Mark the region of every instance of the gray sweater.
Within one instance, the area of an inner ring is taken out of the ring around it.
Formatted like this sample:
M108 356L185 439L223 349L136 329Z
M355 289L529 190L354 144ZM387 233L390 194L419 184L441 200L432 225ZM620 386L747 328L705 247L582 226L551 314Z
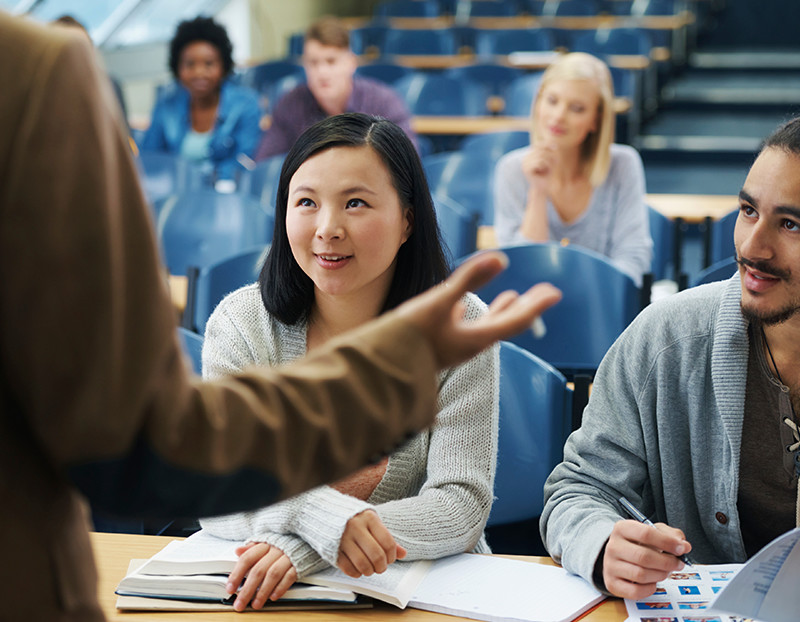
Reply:
M609 258L611 262L641 285L642 275L651 269L653 243L650 235L649 220L645 198L644 170L640 156L633 148L626 145L612 144L611 149L611 162L608 175L603 183L594 189L588 207L578 219L568 225L561 220L552 203L547 202L547 212L550 240L559 241L566 238L572 243L595 251ZM494 223L498 245L506 245L531 242L519 232L525 212L529 184L522 170L522 162L530 147L525 147L506 154L497 163L494 176Z
M746 558L737 508L740 454L749 348L747 323L740 311L740 279L738 274L728 281L696 287L648 306L613 345L600 365L581 428L570 436L565 447L564 461L555 469L545 484L545 506L541 521L542 535L549 553L567 569L591 581L595 562L616 521L624 517L616 499L624 495L655 522L664 522L683 530L692 546L691 558L701 563L743 562Z
M437 558L460 552L491 552L482 533L491 508L497 446L499 374L499 351L497 345L465 363L441 373L437 419L431 429L418 435L390 456L385 475L366 502L324 486L263 509L202 520L202 527L218 537L266 542L285 551L301 577L336 563L340 540L348 519L367 509L374 509L399 544L407 549L407 560ZM271 317L263 306L257 284L233 292L221 302L207 323L203 355L203 377L214 378L254 365L278 365L291 362L306 354L306 323L288 326ZM474 319L484 312L486 306L471 294L465 300L468 318Z

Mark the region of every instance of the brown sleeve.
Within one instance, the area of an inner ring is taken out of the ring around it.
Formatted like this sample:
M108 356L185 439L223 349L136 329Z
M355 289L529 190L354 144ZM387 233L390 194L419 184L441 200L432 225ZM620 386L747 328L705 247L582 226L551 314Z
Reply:
M175 319L163 277L147 211L107 80L97 71L92 50L75 34L43 30L0 14L1 39L0 83L8 90L0 100L0 267L3 401L30 431L33 442L57 471L69 466L75 482L99 504L119 513L209 514L263 504L346 474L432 420L435 408L436 372L431 348L414 329L390 317L291 369L259 371L215 383L202 384L188 377L175 333Z

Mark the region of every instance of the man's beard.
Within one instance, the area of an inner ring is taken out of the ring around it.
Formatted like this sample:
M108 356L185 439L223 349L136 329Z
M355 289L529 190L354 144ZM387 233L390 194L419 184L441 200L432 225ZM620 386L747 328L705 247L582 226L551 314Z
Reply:
M800 299L792 299L782 308L775 310L766 312L745 306L743 300L740 304L742 314L749 322L756 322L766 326L782 323L792 318L795 314L800 313ZM748 266L758 271L787 281L791 279L791 273L787 271L777 268L766 262L758 262L749 260L740 256L737 259L737 263L743 266Z

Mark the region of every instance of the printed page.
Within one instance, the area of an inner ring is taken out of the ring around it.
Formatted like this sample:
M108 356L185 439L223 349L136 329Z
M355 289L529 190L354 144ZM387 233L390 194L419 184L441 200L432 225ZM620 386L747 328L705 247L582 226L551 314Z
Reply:
M687 566L681 571L673 573L664 581L659 583L656 592L651 596L637 601L626 599L625 602L629 616L628 620L635 622L758 622L758 620L722 613L711 605L717 595L730 583L743 566L739 564L715 565L697 565Z
M242 542L227 540L213 536L202 530L181 541L177 540L171 542L163 549L154 555L138 572L145 574L176 575L207 574L220 574L229 573L235 565L238 559L235 550Z
M487 621L564 622L573 619L602 600L604 596L584 580L557 567L517 560L473 554L461 554L435 561L409 603L410 607Z
M796 622L800 617L800 539L800 528L796 528L777 538L751 558L730 584L730 588L721 593L714 604L715 608L762 619L766 622Z
M404 609L417 586L423 579L431 565L431 561L420 561L408 562L398 561L388 566L385 572L367 577L351 578L336 568L330 568L315 574L303 577L305 583L345 589L381 600Z

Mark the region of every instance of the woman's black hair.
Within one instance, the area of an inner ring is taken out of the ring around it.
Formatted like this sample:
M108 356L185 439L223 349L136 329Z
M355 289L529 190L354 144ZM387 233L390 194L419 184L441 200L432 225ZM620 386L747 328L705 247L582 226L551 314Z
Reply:
M775 130L764 141L761 147L761 150L768 148L779 148L788 153L796 155L800 155L800 117L796 117L784 123Z
M228 76L233 69L234 64L232 55L233 47L223 26L210 17L199 16L194 19L180 22L177 27L176 32L170 43L169 66L174 77L178 79L180 59L183 49L190 44L199 41L207 42L214 46L219 51L223 66L224 75Z
M283 323L291 325L308 318L314 301L314 284L295 261L287 236L286 219L290 181L300 166L311 157L325 150L336 147L369 146L378 154L388 170L402 205L411 211L412 233L398 251L395 272L382 312L390 309L441 281L447 276L448 268L434 207L424 171L414 146L402 129L388 120L359 113L346 113L329 117L313 125L300 136L287 155L281 171L276 201L275 227L272 243L259 278L261 296L266 309Z

